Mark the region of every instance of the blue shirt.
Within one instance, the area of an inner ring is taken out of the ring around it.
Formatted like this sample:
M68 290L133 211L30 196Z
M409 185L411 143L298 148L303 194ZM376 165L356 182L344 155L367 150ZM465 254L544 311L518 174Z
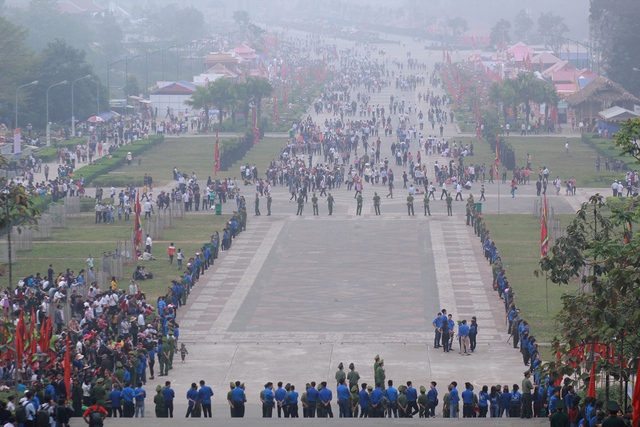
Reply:
M316 388L310 387L311 388L307 389L307 399L309 403L315 403L317 400L318 396L318 392Z
M473 402L473 391L469 390L471 389L465 389L461 394L462 396L463 404L472 404Z
M139 387L134 390L135 400L137 402L143 402L146 397L146 392L143 388Z
M109 396L112 403L112 407L115 408L120 408L121 406L120 390L114 390L110 392Z
M464 337L468 337L469 335L469 326L465 324L461 324L458 330L458 332L459 336Z
M455 322L451 319L449 320L448 321L448 329L450 330L454 330L455 326Z
M407 396L407 401L411 403L412 402L416 402L417 400L417 391L416 389L412 387L408 387L405 392L406 398Z
M382 402L383 394L382 390L379 388L375 388L372 392L370 396L370 400L372 405L378 405Z
M429 401L429 402L434 403L436 402L438 394L436 387L432 388L427 392L427 397Z
M162 389L163 399L166 402L173 402L174 398L175 398L175 394L173 390L174 389L168 388L170 387L166 387Z
M326 403L332 400L332 393L330 389L326 387L323 387L319 392L318 394L320 399L323 403Z
M199 391L198 390L200 400L202 404L210 404L211 402L211 398L214 394L212 390L209 386L205 385L201 387Z
M349 388L345 385L342 384L337 387L337 395L338 401L347 401L350 395Z
M232 398L234 402L244 402L244 391L243 389L239 387L235 387L232 392Z
M366 390L361 390L359 394L359 402L360 406L363 410L368 408L370 406L371 400L369 394Z
M485 392L482 392L478 393L478 406L485 407L487 407L488 406L489 394Z
M264 399L266 403L273 403L275 398L273 391L269 388L266 388L264 394Z
M286 390L280 387L275 392L275 399L279 402L284 402L284 400L286 396Z
M437 316L433 321L432 323L434 323L437 328L441 328L442 326L442 318L441 316Z
M132 403L134 399L134 390L130 387L126 387L121 391L120 395L124 403Z
M188 406L192 407L193 406L194 406L198 398L198 390L196 389L191 388L187 391L186 396L188 400Z
M385 395L388 401L391 402L395 402L397 399L398 395L398 391L393 387L388 387L385 391Z
M458 390L454 387L450 392L449 396L450 402L450 403L455 404L457 404L458 403L460 399L459 397Z
M509 392L502 392L500 396L500 408L503 408L508 409L510 405L510 402L511 396Z
M298 402L299 393L295 391L291 391L288 396L288 404L293 405L297 404Z

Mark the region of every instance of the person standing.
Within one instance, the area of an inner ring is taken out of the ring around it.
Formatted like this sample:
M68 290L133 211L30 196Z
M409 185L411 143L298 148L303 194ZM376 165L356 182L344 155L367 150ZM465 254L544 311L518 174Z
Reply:
M142 382L138 380L137 387L134 391L135 409L135 416L137 419L140 414L141 419L145 417L145 407L146 391L142 387Z
M255 209L255 216L260 216L260 211L259 206L260 202L259 197L259 192L256 192L255 197L254 205Z
M354 386L358 387L358 383L360 378L359 372L355 371L355 367L354 363L350 363L349 366L350 371L347 375L348 385L351 390Z
M428 195L425 191L425 195L423 201L424 211L424 215L427 216L427 215L431 216L429 202L429 193Z
M268 382L265 387L264 393L263 408L263 418L272 418L273 412L273 408L276 403L277 398L273 391L273 383ZM278 401L278 412L280 418L281 407L280 403Z
M291 418L299 418L298 408L298 404L299 394L295 389L295 385L291 385L289 393L287 394L285 404L286 402L287 415Z
M384 397L386 398L387 410L387 414L388 418L398 418L398 396L399 390L393 387L393 380L388 380L387 387L384 391Z
M412 385L412 381L407 381L405 390L405 394L407 399L408 407L408 415L411 417L415 416L419 411L417 402L418 396L417 391Z
M231 393L232 401L233 417L238 418L243 418L244 416L245 396L245 392L241 385L240 381L236 381L235 386Z
M465 390L461 393L462 397L463 405L463 418L472 418L474 414L474 394L471 388L471 384L467 381L465 384Z
M334 201L334 199L330 192L328 195L326 202L328 205L329 216L331 216L333 211Z
M147 234L145 245L145 252L151 254L151 250L153 242L152 243L152 238Z
M469 327L467 323L466 319L463 319L461 324L458 329L458 335L460 338L460 348L459 353L464 356L470 356L469 331Z
M339 408L339 418L350 418L351 414L349 402L350 393L348 388L345 383L345 378L341 378L339 383L337 387L337 396Z
M93 397L90 403L92 404L83 412L83 418L89 427L102 427L107 414L106 409L97 404L97 398ZM33 405L33 398L30 392L26 392L24 396L28 399L26 403L27 415L28 420L25 424L25 426L34 426L36 411ZM33 417L31 417L31 410L33 410Z
M359 216L360 216L362 212L363 198L362 194L360 193L358 193L358 195L356 199L357 204L356 215Z
M453 381L451 384L452 388L449 394L449 418L459 418L459 403L460 399L459 394L457 388L457 382Z
M510 192L513 199L515 196L515 192L517 189L517 181L515 178L511 181L510 188L511 188Z
M376 193L378 192L374 192L373 202L374 206L375 215L380 215L380 196Z
M166 415L164 405L164 397L162 393L162 387L163 386L159 385L156 388L156 394L154 397L155 412L156 418L162 418L166 417Z
M384 360L381 359L378 366L377 367L375 372L375 376L374 376L376 384L380 383L380 387L384 392L384 382L386 378L386 375L384 369Z
M198 397L202 407L203 416L206 418L208 417L211 418L212 416L211 407L212 401L211 397L215 394L210 387L206 385L204 380L200 380L199 385L200 383L200 388L198 391Z
M430 389L427 395L428 405L426 418L430 417L435 418L435 409L438 405L438 392L436 388L437 384L435 381L431 381L430 385Z
M410 192L406 200L407 202L408 216L414 216L414 206L413 204L414 198L413 196Z
M453 198L452 198L450 193L448 193L446 198L447 214L448 216L452 216L452 204Z
M285 401L287 392L283 387L283 383L278 381L278 387L275 392L275 400L277 407L277 412L278 418L281 418L283 413L286 419L287 415L286 403ZM271 383L269 383L271 391L273 387ZM267 393L265 389L265 402Z
M315 191L312 195L312 199L313 215L315 216L319 215L318 210L318 196L317 198Z
M271 216L272 194L271 196L271 192L267 193L267 216Z
M470 349L472 353L474 352L476 347L477 341L478 327L477 320L476 316L472 316L471 322L469 326L469 337Z
M429 402L426 393L426 389L424 386L420 386L419 391L420 389L420 394L418 397L417 402L419 410L419 418L428 418L429 416L427 411L428 409Z
M433 321L432 324L435 330L434 345L434 349L440 348L440 342L442 334L441 333L442 323L443 325L442 318L442 313L438 312L436 317Z
M196 408L198 403L198 392L196 383L192 383L190 389L187 391L186 396L188 404L187 412L186 413L185 418L189 418L189 416L195 417Z
M360 418L368 418L369 413L371 405L371 398L367 389L367 384L362 382L361 386L361 390L359 393L358 399L360 408Z
M125 386L120 393L120 396L122 400L123 410L123 417L130 418L134 417L135 410L134 401L134 396L135 396L133 388L131 388L131 384L128 380L125 384Z
M531 373L529 370L524 373L524 378L522 381L522 409L521 418L532 418L533 414L532 409L532 397L533 385L530 379Z
M318 395L318 391L315 386L315 382L311 382L306 390L307 396L308 407L307 408L307 418L314 418L315 416L317 404Z
M173 411L174 409L173 404L175 397L175 393L171 386L171 381L166 381L165 386L162 390L163 399L165 414L165 418L173 418Z
M300 193L297 199L297 211L296 215L302 215L303 210L304 206L304 198L302 194L303 193Z
M167 253L169 257L170 265L173 263L175 252L176 249L173 242L172 241L167 249Z
M318 401L322 408L322 413L324 418L328 417L333 419L333 414L331 406L332 396L332 392L327 386L326 380L320 384L322 387L318 394L319 399ZM320 412L319 415L320 418Z

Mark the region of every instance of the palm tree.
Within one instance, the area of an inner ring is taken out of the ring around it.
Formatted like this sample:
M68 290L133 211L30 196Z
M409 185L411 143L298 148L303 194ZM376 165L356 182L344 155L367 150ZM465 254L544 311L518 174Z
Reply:
M212 102L219 110L218 119L221 126L223 119L223 110L231 111L234 99L234 96L232 90L233 83L225 77L221 77L214 81L211 86Z
M205 118L204 129L208 129L209 125L209 112L210 108L213 103L212 91L213 83L208 81L204 86L198 86L193 94L189 100L185 100L184 103L186 105L197 111L204 110L205 114Z
M555 86L550 82L546 81L542 81L540 87L540 101L545 104L544 116L545 124L547 124L549 109L552 106L556 108L560 100L560 99Z
M263 98L266 98L271 96L273 92L273 87L267 79L254 77L250 77L246 79L246 83L248 87L247 92L251 100L256 104L257 108L257 117L261 117L262 111L262 107L261 103Z
M538 89L539 85L537 77L531 72L519 74L515 80L517 89L516 92L519 104L524 104L526 115L526 121L528 125L530 120L531 102L536 102L538 99Z

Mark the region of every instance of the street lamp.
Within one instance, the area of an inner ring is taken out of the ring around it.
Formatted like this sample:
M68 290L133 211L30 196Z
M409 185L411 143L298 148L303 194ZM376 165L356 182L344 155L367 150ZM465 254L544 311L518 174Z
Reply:
M63 81L52 85L48 87L46 94L46 146L49 147L51 142L50 137L50 133L49 112L49 105L48 101L49 97L49 90L53 87L60 85L64 85L68 84L68 83L67 79Z
M37 85L38 81L37 80L30 83L28 83L18 87L16 91L15 104L15 119L14 128L18 130L18 93L21 88L33 85Z
M76 134L75 131L75 125L74 104L74 86L77 81L93 77L90 75L86 75L86 76L78 78L72 82L71 90L71 94L72 118L72 134L74 139Z

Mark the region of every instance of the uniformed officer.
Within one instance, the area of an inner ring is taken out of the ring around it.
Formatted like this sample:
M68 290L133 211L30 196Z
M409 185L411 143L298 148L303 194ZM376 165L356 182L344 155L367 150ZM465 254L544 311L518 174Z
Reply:
M410 216L414 216L414 204L413 206L414 197L409 192L409 195L406 200L407 200L408 215Z
M302 215L304 204L304 198L302 194L300 194L297 199L297 211L296 215Z
M358 387L359 386L355 385L350 388L351 391L349 401L351 413L351 417L356 418L358 418L359 410L359 398Z
M260 216L259 203L260 205L259 194L260 193L256 192L254 205L255 207L255 214L256 216Z
M384 371L384 360L382 359L381 358L375 372L375 380L376 384L380 383L380 387L384 392L384 387L386 375Z
M374 205L375 215L380 215L380 196L376 193L378 192L374 192L373 203Z
M267 193L267 216L269 216L271 215L271 211L272 197L270 193Z
M351 390L354 386L358 387L358 383L360 378L359 372L355 371L355 367L354 363L350 363L349 367L350 371L347 375L348 383L349 383L349 387Z
M361 193L359 191L357 198L356 197L357 202L357 206L356 215L361 215L362 211L363 198Z
M318 212L318 196L317 198L315 191L312 196L312 200L313 214L314 216L319 215Z
M342 362L340 362L338 366L338 370L335 375L335 378L338 385L339 385L341 381L346 379L346 374L344 371L344 366Z
M334 199L330 192L328 195L326 202L328 205L328 209L330 217L331 216L333 211L334 201Z
M427 409L429 401L428 400L426 393L426 389L424 386L420 386L419 391L420 389L420 394L418 397L417 401L419 409L419 418L424 418L428 417Z
M427 215L431 216L430 212L429 201L429 196L426 192L423 200L424 210L424 215L427 216Z
M168 336L166 345L168 346L169 353L168 366L168 370L171 370L173 367L173 358L175 353L176 347L174 335L174 331L170 329L169 332L169 336Z
M398 388L398 392L399 394L397 400L397 404L398 414L399 418L412 418L410 410L409 412L407 397L405 393L407 387L401 384Z
M451 196L450 192L448 193L447 194L446 200L447 210L447 214L448 216L452 216L452 203L453 199Z

